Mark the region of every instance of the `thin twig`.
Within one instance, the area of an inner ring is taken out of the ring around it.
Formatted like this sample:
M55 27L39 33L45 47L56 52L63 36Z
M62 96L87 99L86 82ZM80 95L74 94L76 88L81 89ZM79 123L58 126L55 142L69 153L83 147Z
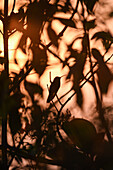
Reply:
M3 33L0 29L0 32L3 36Z
M2 21L3 24L4 22L4 18L1 14L0 16L0 20Z
M46 46L40 42L40 45L47 50L57 58L61 61L59 62L63 62L61 63L65 62L57 55L52 51L51 51L47 45Z
M58 112L58 109L53 101L54 100L51 101L57 112Z
M23 74L19 81L15 83L11 89L9 90L9 94L10 93L15 90L26 77L31 71L33 68L32 64L28 70L27 70L25 74Z
M13 5L13 7L11 13L13 13L15 7L16 1L17 0L14 0Z
M56 93L56 97L61 106L62 106L62 104L57 94Z

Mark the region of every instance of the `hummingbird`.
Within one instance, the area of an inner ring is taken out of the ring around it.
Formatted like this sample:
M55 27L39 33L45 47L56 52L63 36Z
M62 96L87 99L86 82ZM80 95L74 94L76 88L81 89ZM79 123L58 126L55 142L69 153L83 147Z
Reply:
M61 77L65 76L64 75L60 77L58 77L58 76L54 78L53 83L52 81L49 89L49 95L47 100L47 104L48 103L54 98L58 91L60 87L60 81Z

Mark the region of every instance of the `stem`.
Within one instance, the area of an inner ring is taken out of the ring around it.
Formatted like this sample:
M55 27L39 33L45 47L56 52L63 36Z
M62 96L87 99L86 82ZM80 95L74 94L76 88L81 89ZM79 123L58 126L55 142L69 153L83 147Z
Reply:
M17 0L14 0L13 5L12 12L10 13L13 13L15 7L16 1Z
M56 97L61 106L62 106L62 104L57 94L56 93Z
M3 169L7 170L5 169L7 169L7 113L6 100L8 96L8 87L9 89L8 84L9 68L8 53L8 30L7 32L8 28L7 30L8 22L8 0L5 0L4 5L4 15L3 30L4 34L3 32L4 46L4 58L6 62L5 61L4 67L6 82L4 86L4 95L2 101L3 99L3 107L2 122L2 147L3 145L2 152L2 157Z
M26 77L31 71L33 68L32 64L28 70L27 70L25 74L23 74L23 76L18 80L20 81L17 81L9 91L9 93L10 93L15 90Z

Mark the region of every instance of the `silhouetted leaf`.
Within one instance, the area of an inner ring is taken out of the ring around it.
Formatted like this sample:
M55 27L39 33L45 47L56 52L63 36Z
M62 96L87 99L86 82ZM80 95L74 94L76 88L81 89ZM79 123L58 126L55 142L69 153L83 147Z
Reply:
M9 116L9 126L11 130L11 132L13 136L20 130L22 126L21 119L21 114L19 112L20 107L21 109L22 103L22 98L25 96L19 92L16 93L9 97L8 103L7 104Z
M69 79L70 79L70 78L72 74L74 78L73 81L73 88L76 92L77 94L77 104L81 107L83 103L83 98L81 90L79 86L80 81L82 80L84 76L83 75L84 66L86 61L86 55L81 54L83 53L78 53L77 51L72 49L72 47L73 43L68 47L68 51L72 52L71 53L69 57L70 58L65 59L67 60L66 63L70 63L69 62L68 60L72 58L70 57L75 58L75 64L69 67L70 70L66 78ZM80 36L79 38L81 38ZM83 40L83 37L82 38Z
M92 1L88 0L81 0L79 1L84 2L88 10L92 12L94 6L98 0L90 0Z
M103 31L95 33L91 39L97 39L95 40L101 39L103 44L106 49L107 50L108 50L113 42L113 40L112 36L110 32L106 32Z
M83 101L83 94L82 96L81 88L79 86L77 90L76 88L77 96L77 104L81 107L82 107Z
M28 124L26 125L26 129L27 131L32 130L36 130L35 136L36 135L40 135L38 134L43 135L40 133L42 133L41 129L41 125L43 120L42 120L44 115L43 111L42 111L40 106L35 104L34 104L31 110L32 123L30 125Z
M52 18L54 14L58 11L57 6L57 5L52 4L48 4L46 8L46 17Z
M57 47L58 47L58 37L55 31L52 29L51 24L50 24L47 29L48 33L48 35L52 43Z
M13 136L18 132L19 132L19 131L21 128L22 127L20 115L19 116L18 108L13 108L13 111L9 113L9 126L11 130L11 132Z
M6 63L6 59L4 57L0 57L0 64L4 65L2 64Z
M113 10L109 15L109 17L111 17L112 19L113 15Z
M103 56L100 54L100 51L94 48L92 49L92 53L94 57L97 61L99 65L99 69L97 73L98 77L98 81L100 89L102 93L107 93L108 87L110 83L113 79L113 75L110 71L106 64L105 64Z
M66 0L65 4L62 6L61 7L61 11L65 13L71 10L72 9L73 9L71 4L70 1L71 0Z
M70 138L76 146L77 146L85 151L90 153L92 149L93 145L97 135L96 130L93 124L90 122L84 119L82 119L76 118L69 122L64 123L63 128L66 133Z
M17 86L16 87L20 92L20 83L17 82L22 78L22 77L24 74L24 69L21 69L19 73L19 74L13 72L11 73L15 76L14 77L12 84L13 85L9 88L11 89L12 87L12 91L15 91L15 87L13 86Z
M42 96L43 92L42 88L37 84L32 83L28 82L25 80L24 82L25 88L29 94L33 102L34 102L34 95L38 93L39 94Z
M21 7L19 10L20 11L16 13L12 12L10 15L9 17L8 15L8 22L9 26L8 24L8 30L11 31L15 29L19 31L23 31L24 17L25 17L24 12L24 11Z
M82 56L82 53L78 53L77 51L71 50L70 49L71 53L70 59L72 57L73 58L74 56L75 60L75 64L69 67L70 68L70 72L74 77L74 81L73 79L74 83L74 87L76 91L76 87L78 87L80 81L83 77L83 72L84 66L86 61L85 56Z
M103 31L95 33L91 39L97 39L95 40L102 39L104 42L105 40L112 41L113 41L113 40L112 36L110 32L106 32Z
M47 65L47 56L46 49L41 49L38 47L35 48L34 46L32 49L33 55L33 59L32 64L38 74L41 76L45 70L45 69Z
M76 28L74 21L70 20L71 19L67 19L55 17L53 18L56 19L60 20L61 23L65 25L69 26L73 28Z
M88 30L92 29L96 27L95 20L96 19L88 21L85 23L86 30Z
M18 45L18 49L19 47L23 52L24 53L26 54L26 47L27 37L25 31L24 34L22 36Z
M40 0L39 2L35 1L29 4L26 14L27 16L27 25L28 23L27 32L28 36L29 36L34 44L38 44L39 42L40 34L40 30L42 26L42 24L44 20L44 5Z

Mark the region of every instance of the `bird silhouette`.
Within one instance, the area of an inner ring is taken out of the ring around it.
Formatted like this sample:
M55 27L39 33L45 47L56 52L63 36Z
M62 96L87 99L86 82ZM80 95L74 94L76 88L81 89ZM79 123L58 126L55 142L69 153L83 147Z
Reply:
M60 87L60 78L63 76L59 77L55 77L53 81L53 83L52 81L49 89L49 95L47 100L47 104L48 103L54 98L58 91Z

